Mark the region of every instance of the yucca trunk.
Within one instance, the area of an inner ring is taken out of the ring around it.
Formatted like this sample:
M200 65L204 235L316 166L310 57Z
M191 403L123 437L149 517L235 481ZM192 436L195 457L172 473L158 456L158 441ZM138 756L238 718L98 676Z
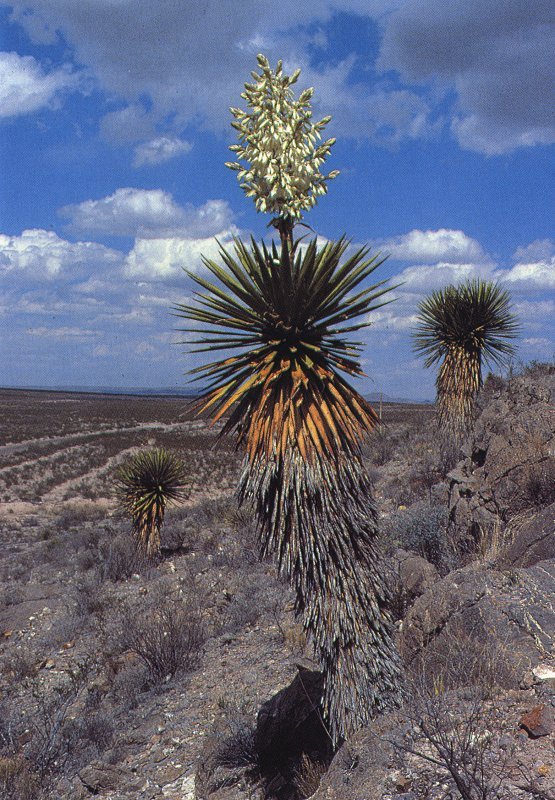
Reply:
M133 530L138 550L148 561L156 561L160 556L161 541L160 532L163 522L165 509L159 506L154 509L148 511L146 514L138 513L135 518L133 524Z
M443 362L439 370L436 382L439 427L442 432L450 436L461 437L472 427L473 409L476 396L482 384L481 359L479 349L453 345L448 348Z
M384 577L384 566L378 542L377 515L367 474L360 460L352 457L318 458L311 463L295 448L283 458L246 460L239 488L240 501L252 503L257 516L262 554L276 557L281 574L291 582L296 594L296 609L311 640L324 672L323 713L335 744L369 722L379 712L398 705L401 687L400 670L388 608L388 595Z

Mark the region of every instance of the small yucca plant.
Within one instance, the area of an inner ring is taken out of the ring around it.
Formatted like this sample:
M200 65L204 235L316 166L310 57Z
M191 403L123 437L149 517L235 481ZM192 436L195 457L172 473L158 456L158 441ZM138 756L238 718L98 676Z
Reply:
M460 436L471 427L475 398L483 382L482 368L484 363L504 366L514 353L514 344L510 341L518 335L519 326L510 305L510 294L496 283L474 279L458 286L451 285L434 292L419 305L419 321L413 336L415 350L427 356L424 366L429 367L441 362L436 382L438 415L440 428L450 435Z
M120 467L116 475L116 492L132 519L134 533L138 547L148 559L153 560L160 556L160 530L163 523L167 505L181 502L185 499L187 478L184 462L179 458L163 449L154 449L147 451L142 451L133 456Z

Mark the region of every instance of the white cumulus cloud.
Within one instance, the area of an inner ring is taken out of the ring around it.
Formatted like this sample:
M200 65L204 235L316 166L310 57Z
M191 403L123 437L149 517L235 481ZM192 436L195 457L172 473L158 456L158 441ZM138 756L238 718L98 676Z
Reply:
M30 277L42 280L65 277L76 278L85 272L91 272L95 270L103 270L121 263L121 253L94 242L70 242L63 239L53 232L40 229L24 230L20 236L8 236L0 233L0 273L10 274L10 280L19 277L26 279Z
M504 276L505 280L511 283L518 284L527 284L532 287L555 289L555 255L551 259L547 260L529 263L519 263L506 272Z
M202 256L218 261L219 249L216 240L212 237L207 239L173 238L138 239L126 258L124 268L124 274L130 278L157 281L168 280L182 282L186 280L184 269L194 272L198 272L202 265ZM225 234L218 238L225 245L229 240L230 234Z
M548 259L555 254L555 242L549 239L538 239L528 245L517 248L514 254L514 260L518 262L530 262Z
M233 214L226 200L209 200L199 208L189 204L183 207L177 204L170 193L160 189L119 188L112 195L96 200L87 200L79 204L69 205L60 209L59 213L70 221L70 225L73 230L146 238L156 238L180 234L192 237L206 237L213 236L230 227L232 223Z
M391 259L406 261L428 262L437 261L446 264L462 265L470 263L481 264L490 264L490 259L479 243L460 230L441 229L424 231L415 229L405 234L385 240L377 240L374 244L385 254L389 254Z
M142 143L135 148L134 155L133 166L137 168L143 166L151 166L166 162L176 157L190 152L192 148L192 144L178 137L164 136L160 136L150 141Z
M28 114L53 105L64 91L75 88L77 84L77 78L71 71L69 67L63 67L49 72L45 72L39 62L31 56L21 56L14 52L0 52L0 117L10 117Z

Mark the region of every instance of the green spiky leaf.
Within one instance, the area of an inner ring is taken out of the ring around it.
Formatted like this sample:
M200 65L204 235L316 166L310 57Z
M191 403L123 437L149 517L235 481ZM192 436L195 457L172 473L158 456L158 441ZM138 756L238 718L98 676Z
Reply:
M336 454L356 451L361 436L375 425L375 413L362 397L355 392L342 375L363 375L357 352L360 346L345 335L370 324L368 314L388 302L385 281L359 288L383 261L363 247L347 257L349 242L344 238L318 247L315 240L302 247L295 245L293 259L286 250L252 241L249 249L237 238L233 254L221 246L221 258L227 269L205 258L204 264L219 285L202 277L191 275L200 288L195 305L176 306L177 314L203 325L201 336L193 342L199 350L238 352L195 369L195 378L209 383L197 406L218 419L227 414L224 432L235 431L253 459L262 453L282 455L291 447L298 448L306 458L318 453Z

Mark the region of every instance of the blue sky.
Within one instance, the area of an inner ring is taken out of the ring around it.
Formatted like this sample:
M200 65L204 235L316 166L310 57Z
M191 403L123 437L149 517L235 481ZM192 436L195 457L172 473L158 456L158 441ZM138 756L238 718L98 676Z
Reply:
M233 138L228 107L242 104L239 96L260 51L274 64L282 57L287 71L302 68L299 89L313 85L315 114L333 116L326 132L338 138L326 166L342 172L305 220L320 236L331 239L343 234L390 255L376 275L404 285L395 290L396 302L376 313L365 337L364 365L368 376L358 388L406 397L433 397L434 377L411 352L410 333L418 303L430 290L474 276L499 280L510 290L522 327L517 359L551 360L555 353L555 255L553 175L555 132L553 85L554 15L552 2L512 0L372 0L191 2L187 0L29 0L0 5L0 276L1 385L188 386L184 373L197 362L184 346L170 307L191 297L192 286L181 267L202 271L201 254L216 255L215 236L226 243L233 235L266 237L269 218L256 212L225 165Z

